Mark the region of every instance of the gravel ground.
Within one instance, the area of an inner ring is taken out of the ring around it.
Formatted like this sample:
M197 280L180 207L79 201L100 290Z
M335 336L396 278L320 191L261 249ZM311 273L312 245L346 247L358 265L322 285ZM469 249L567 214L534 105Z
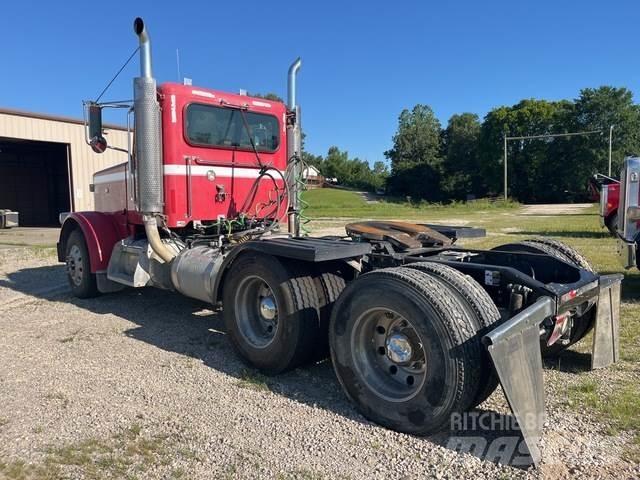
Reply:
M276 377L266 379L244 366L225 339L223 321L205 305L171 293L150 289L126 291L89 300L71 298L61 266L55 262L53 250L17 248L0 250L0 474L10 478L334 478L565 478L573 475L588 478L639 478L640 468L624 459L624 448L630 440L626 435L607 436L602 425L569 409L563 394L575 375L564 370L581 367L581 355L568 356L562 369L545 369L548 418L542 448L544 464L536 470L492 462L470 453L459 454L449 446L452 436L475 436L489 442L498 434L482 432L447 432L422 439L386 430L361 417L343 395L328 361ZM499 390L482 407L503 420L509 409Z

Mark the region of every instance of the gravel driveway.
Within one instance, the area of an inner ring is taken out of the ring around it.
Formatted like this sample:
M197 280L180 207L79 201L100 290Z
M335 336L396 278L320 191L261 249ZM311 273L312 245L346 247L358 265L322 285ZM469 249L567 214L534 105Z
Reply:
M638 478L640 469L622 458L629 437L604 435L603 426L568 409L563 398L564 387L575 375L555 369L545 370L548 417L542 449L544 464L537 470L490 462L477 452L457 454L454 447L456 437L479 437L490 444L497 434L484 432L446 432L422 439L379 428L359 415L342 393L328 361L273 378L264 378L244 365L229 346L220 317L203 304L172 293L149 289L125 291L89 300L71 298L65 282L63 267L56 263L53 250L14 248L0 251L0 478L203 478L498 478L529 477L562 478L574 474L583 477ZM505 418L508 408L500 391L481 407L498 413L493 418ZM563 361L581 368L578 354Z

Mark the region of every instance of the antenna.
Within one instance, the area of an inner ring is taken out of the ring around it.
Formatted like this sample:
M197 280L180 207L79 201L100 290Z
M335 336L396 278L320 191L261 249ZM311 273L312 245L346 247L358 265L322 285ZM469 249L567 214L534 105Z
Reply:
M179 55L179 50L180 49L176 48L176 54L177 72L177 78L178 82L181 82L180 60Z

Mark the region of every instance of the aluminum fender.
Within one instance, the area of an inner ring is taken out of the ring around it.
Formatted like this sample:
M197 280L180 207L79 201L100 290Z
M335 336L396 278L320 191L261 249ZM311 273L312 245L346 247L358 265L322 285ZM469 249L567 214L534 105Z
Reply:
M540 343L540 324L546 318L555 314L555 301L550 297L542 296L532 305L516 315L483 337L483 343L486 345L493 362L505 395L519 426L533 462L537 467L541 458L539 443L545 419L545 413L542 362Z
M619 327L621 292L621 282L624 277L620 274L602 275L599 280L599 293L597 307L596 320L594 330L591 369L605 368L619 359Z
M88 212L72 212L65 220L62 227L58 244L58 258L60 262L65 262L64 253L67 239L73 230L79 227L83 234L88 248L92 273L106 270L114 245L119 241L127 236L126 219L123 215L90 211Z

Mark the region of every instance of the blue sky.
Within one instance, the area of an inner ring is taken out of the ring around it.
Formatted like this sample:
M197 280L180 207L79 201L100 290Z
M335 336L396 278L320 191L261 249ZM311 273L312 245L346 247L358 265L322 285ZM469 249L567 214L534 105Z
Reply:
M144 16L152 37L156 77L161 81L177 81L176 48L180 53L182 75L192 77L195 85L236 92L240 88L260 92L274 91L285 97L287 65L299 54L304 60L298 83L309 152L324 153L333 144L371 162L381 159L391 143L400 111L421 102L431 106L444 126L451 114L469 111L483 116L489 109L531 97L550 99L577 98L580 88L604 85L626 86L636 93L640 85L640 39L637 25L640 3L630 0L614 1L467 1L447 2L411 1L242 1L226 2L204 1L88 1L4 2L0 19L1 70L0 81L0 106L81 117L81 99L94 98L137 45L131 26L134 16ZM122 99L131 98L131 79L138 71L137 58L124 72L104 98Z

